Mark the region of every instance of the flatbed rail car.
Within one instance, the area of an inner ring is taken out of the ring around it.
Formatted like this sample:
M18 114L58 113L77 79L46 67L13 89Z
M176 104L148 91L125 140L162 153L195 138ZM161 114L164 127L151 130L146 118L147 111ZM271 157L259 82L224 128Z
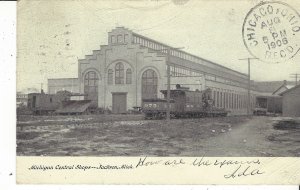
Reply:
M212 117L227 116L228 112L224 109L215 107L214 102L212 98L212 92L209 88L203 91L190 91L188 88L180 87L180 85L176 85L176 89L170 91L170 111L171 117L176 118L185 118L208 117ZM146 119L150 118L162 118L166 116L167 108L167 99L166 101L167 94L167 90L161 90L161 93L164 94L164 99L153 99L143 100L142 110L143 110ZM149 102L151 102L151 107L149 107ZM156 105L155 107L152 105Z

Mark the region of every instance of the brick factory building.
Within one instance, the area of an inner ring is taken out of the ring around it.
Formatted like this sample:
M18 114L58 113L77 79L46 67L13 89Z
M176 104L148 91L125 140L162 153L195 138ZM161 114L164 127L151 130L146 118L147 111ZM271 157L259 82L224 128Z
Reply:
M209 87L213 92L216 107L225 108L233 114L247 114L247 88L248 76L244 74L180 50L176 50L167 45L137 34L123 27L118 27L108 33L108 45L101 45L99 50L93 50L93 53L78 61L78 79L48 79L48 93L54 93L60 90L67 90L71 88L73 92L79 92L87 95L87 99L91 100L94 105L98 107L110 109L114 113L124 113L133 108L141 106L142 100L148 98L162 98L160 91L167 89L167 49L171 48L170 51L169 62L171 66L171 89L175 89L176 84L180 84L193 90L203 90ZM255 96L259 93L251 89L251 108L255 107Z

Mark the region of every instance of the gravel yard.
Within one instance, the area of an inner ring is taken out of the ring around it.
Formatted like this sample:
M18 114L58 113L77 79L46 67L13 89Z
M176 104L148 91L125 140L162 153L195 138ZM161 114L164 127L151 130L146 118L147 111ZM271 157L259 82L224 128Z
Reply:
M20 156L24 155L29 156L140 156L144 155L151 156L260 156L300 156L300 129L274 129L273 124L276 121L271 117L226 117L191 119L176 119L172 120L168 123L164 120L143 120L143 115L85 115L83 116L19 116L17 124L17 154Z

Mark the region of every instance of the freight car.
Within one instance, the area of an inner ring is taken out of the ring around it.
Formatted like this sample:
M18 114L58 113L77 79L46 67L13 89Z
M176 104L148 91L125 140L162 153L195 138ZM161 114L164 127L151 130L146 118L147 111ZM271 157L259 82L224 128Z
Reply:
M86 95L82 94L74 93L72 93L68 91L59 91L55 94L47 94L42 91L40 92L42 93L32 93L28 94L28 103L27 105L29 110L35 115L41 115L60 114L67 115L74 114L93 113L97 111L92 105L91 107L91 100L86 100Z
M41 93L32 93L28 94L28 101L27 105L28 109L32 111L33 114L38 115L51 114L55 112L55 110L59 108L61 104L62 101L68 101L71 93L67 91L60 91L55 94L46 94L42 89Z
M217 108L214 106L214 102L212 98L212 92L209 88L203 91L195 90L197 91L191 91L187 88L176 85L176 89L170 91L170 114L171 118L185 118L206 117L210 117L227 116L228 113L229 112L222 108ZM166 117L167 109L167 99L166 101L167 94L167 90L161 90L161 92L164 96L164 99L144 99L142 105L142 109L146 119L158 119Z

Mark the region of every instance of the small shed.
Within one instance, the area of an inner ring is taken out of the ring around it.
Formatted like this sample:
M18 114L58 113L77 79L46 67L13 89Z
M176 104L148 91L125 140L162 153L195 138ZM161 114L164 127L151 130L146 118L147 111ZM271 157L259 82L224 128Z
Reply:
M292 88L285 91L280 94L281 95L283 96L283 116L294 117L300 117L300 84Z
M256 106L260 108L264 108L267 109L267 112L274 113L282 113L282 97L277 95L261 95L256 97Z

